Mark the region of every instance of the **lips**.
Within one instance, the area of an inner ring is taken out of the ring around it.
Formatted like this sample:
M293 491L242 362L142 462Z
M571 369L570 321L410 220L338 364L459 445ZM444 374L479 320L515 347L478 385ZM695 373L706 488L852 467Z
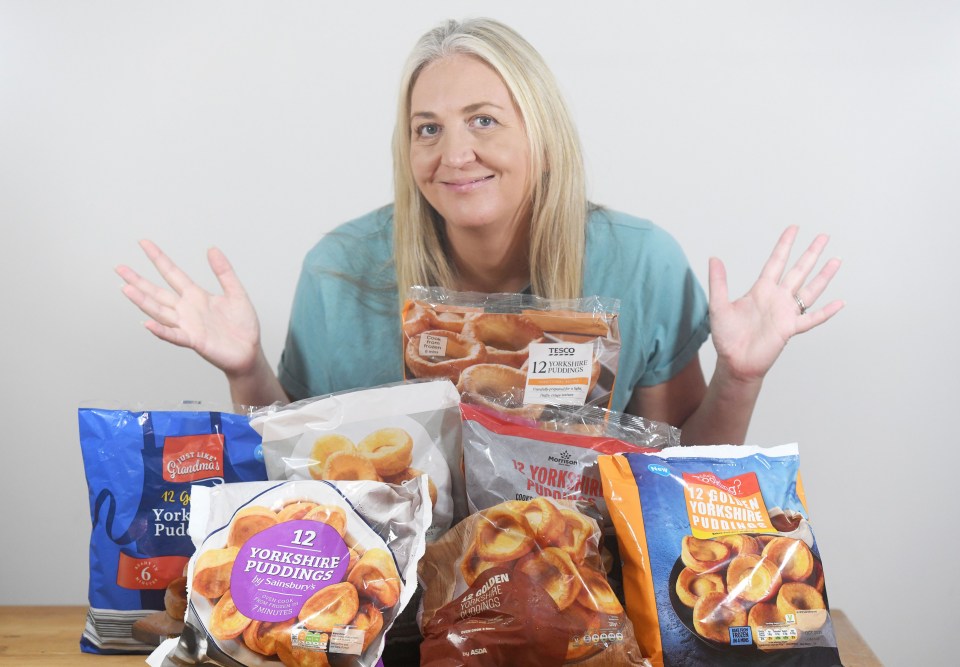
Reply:
M494 175L490 175L474 178L451 180L453 181L439 181L443 186L455 192L468 192L480 187L487 182L493 179Z

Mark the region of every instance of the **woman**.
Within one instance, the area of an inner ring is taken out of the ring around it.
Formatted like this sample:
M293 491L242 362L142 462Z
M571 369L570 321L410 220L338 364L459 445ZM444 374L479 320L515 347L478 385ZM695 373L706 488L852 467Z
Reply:
M552 299L596 294L620 299L623 346L612 407L680 426L685 443L742 443L764 377L790 337L823 323L844 306L839 300L809 312L839 268L840 260L830 260L808 281L828 238L819 235L791 269L785 269L797 228L786 229L751 290L737 301L728 301L724 267L718 259L710 260L708 303L674 240L651 223L587 204L578 139L552 76L537 52L511 29L493 20L444 23L421 38L404 68L394 141L395 203L336 229L308 253L298 286L279 376L269 367L261 346L256 313L225 256L214 248L207 257L224 291L220 296L202 291L150 241L141 245L173 291L152 284L127 267L118 267L126 296L152 319L145 326L161 339L193 349L226 373L234 402L254 406L402 379L399 308L405 286L421 283L481 292L530 291ZM711 331L717 352L716 370L707 385L698 360L698 349Z

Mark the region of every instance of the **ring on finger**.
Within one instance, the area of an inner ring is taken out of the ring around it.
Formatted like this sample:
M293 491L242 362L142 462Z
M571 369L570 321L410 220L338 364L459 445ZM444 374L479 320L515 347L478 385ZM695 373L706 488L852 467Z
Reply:
M800 311L800 315L805 315L807 308L803 301L798 294L794 294L794 298L798 306Z

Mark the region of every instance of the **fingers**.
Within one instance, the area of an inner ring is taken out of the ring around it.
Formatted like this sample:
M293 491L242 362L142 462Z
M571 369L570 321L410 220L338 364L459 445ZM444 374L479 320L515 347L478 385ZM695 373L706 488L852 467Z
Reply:
M169 326L175 324L176 320L176 312L174 308L168 307L160 303L134 285L130 284L125 284L120 291L145 314L160 323Z
M807 249L783 278L781 284L790 290L792 293L796 293L802 286L813 269L829 240L828 236L824 234L820 234L813 241Z
M804 333L825 322L831 318L845 306L845 302L841 300L837 300L830 303L822 308L815 311L809 311L804 315L798 318L796 334Z
M728 290L726 273L724 264L721 260L715 257L711 257L709 261L708 277L709 299L709 307L713 309L727 303L728 299Z
M178 294L182 294L184 290L190 286L193 281L182 271L151 241L145 239L140 241L140 245L150 260L164 279Z
M163 306L170 307L174 306L176 301L176 297L167 291L155 285L141 276L132 269L124 265L120 265L115 268L115 272L129 285L133 287Z
M167 326L153 320L149 320L143 324L153 335L165 341L181 347L192 347L188 336L180 329Z
M207 256L209 264L222 288L225 295L241 294L246 295L245 291L226 256L217 247L213 247L208 250Z
M790 252L799 228L795 225L791 225L782 233L770 256L761 271L760 278L779 283L785 267L789 258Z
M812 280L806 285L798 289L794 292L808 307L815 303L817 299L821 296L841 266L841 260L838 258L833 258L826 263Z

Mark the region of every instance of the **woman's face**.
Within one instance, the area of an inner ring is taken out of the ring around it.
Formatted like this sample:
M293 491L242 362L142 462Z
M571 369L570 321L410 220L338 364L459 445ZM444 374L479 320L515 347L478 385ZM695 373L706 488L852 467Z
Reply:
M411 93L410 158L414 178L422 194L444 219L449 228L507 230L526 217L530 189L527 180L530 158L524 126L520 115L505 84L494 70L478 59L463 55L454 55L433 62L420 73Z

